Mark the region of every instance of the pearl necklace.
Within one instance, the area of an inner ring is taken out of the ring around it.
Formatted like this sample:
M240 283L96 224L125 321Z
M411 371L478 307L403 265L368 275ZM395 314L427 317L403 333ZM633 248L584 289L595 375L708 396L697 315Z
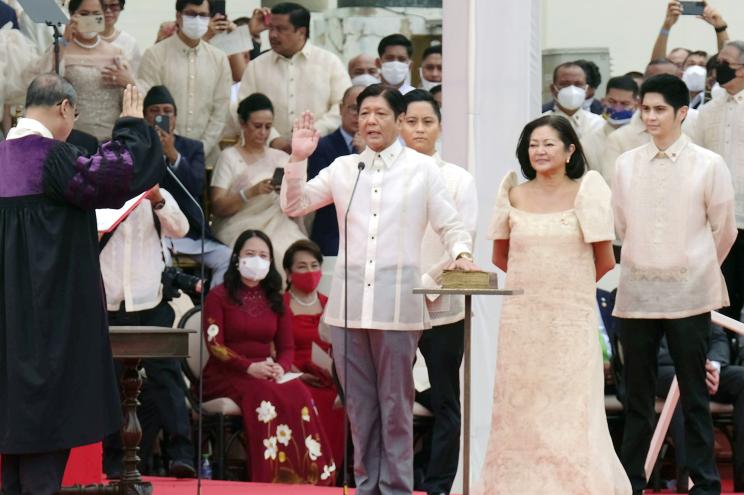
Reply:
M318 295L315 291L313 299L309 302L304 301L291 290L289 291L291 298L299 304L307 307L312 306L317 303L318 299Z
M73 38L73 42L82 48L87 49L93 49L97 47L100 43L101 41L101 37L97 35L96 37L96 41L93 43L89 45L85 44L81 42L76 38Z
M113 34L112 34L109 36L104 36L101 34L98 36L108 42L110 42L114 40L118 35L119 34L118 31L114 30Z

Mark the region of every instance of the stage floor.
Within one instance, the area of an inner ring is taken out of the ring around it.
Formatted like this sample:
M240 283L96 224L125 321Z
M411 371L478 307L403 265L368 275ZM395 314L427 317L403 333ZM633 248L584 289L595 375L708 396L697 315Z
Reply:
M342 488L328 488L300 485L286 485L220 481L216 480L202 480L201 495L243 495L247 494L254 495L340 495L344 492ZM153 495L196 495L197 480L180 480L169 478L160 478L152 477L145 479L153 484ZM419 495L426 495L420 492L413 492ZM350 493L354 493L353 488Z
M322 488L314 486L286 485L271 485L260 483L245 483L229 481L203 480L201 491L202 495L243 495L247 494L254 495L343 495L343 488ZM179 480L171 478L145 478L153 484L153 495L196 495L196 480ZM720 495L735 495L726 489L731 490L731 481L724 478L723 483L724 492ZM667 490L662 490L659 494L674 493ZM419 495L426 495L421 492L413 492ZM653 492L646 490L647 495ZM349 493L354 493L353 488Z
M254 495L343 495L343 488L325 488L310 486L248 483L211 480L204 480L202 484L201 495L243 495L247 494ZM153 495L196 495L196 480L180 480L169 478L153 478L145 478L154 484ZM723 483L724 491L721 495L736 495L731 492L732 486L731 480L724 478ZM674 493L663 489L660 494ZM426 495L421 492L413 492L419 495ZM646 494L651 494L651 490L647 490ZM353 488L350 493L354 493Z

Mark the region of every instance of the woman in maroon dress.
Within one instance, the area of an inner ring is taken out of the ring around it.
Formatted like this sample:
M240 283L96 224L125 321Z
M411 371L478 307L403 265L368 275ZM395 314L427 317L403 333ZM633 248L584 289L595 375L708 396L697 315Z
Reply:
M316 290L322 275L321 268L323 257L320 249L314 242L307 240L299 240L292 244L284 254L283 265L287 278L287 290L284 295L285 306L289 309L294 335L294 371L302 372L301 380L307 385L314 399L325 431L329 439L334 459L343 459L345 411L337 400L338 391L329 372L317 366L312 359L312 348L314 343L331 358L331 346L320 338L319 327L323 311L327 302L327 297Z
M205 329L209 358L203 374L205 398L229 397L239 405L243 413L249 471L253 482L306 483L331 486L335 480L335 463L311 396L302 381L296 379L279 384L285 372L290 370L294 357L294 347L291 315L284 303L281 293L281 277L276 269L270 239L261 231L247 230L238 237L223 284L210 291L205 304Z

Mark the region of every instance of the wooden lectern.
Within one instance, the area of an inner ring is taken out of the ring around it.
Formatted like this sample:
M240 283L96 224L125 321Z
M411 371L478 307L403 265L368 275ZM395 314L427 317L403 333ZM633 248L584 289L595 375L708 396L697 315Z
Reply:
M464 382L463 401L464 405L463 418L463 495L469 495L470 489L470 418L471 396L471 333L472 295L494 295L498 296L521 295L524 291L520 289L502 289L494 288L459 288L455 289L443 288L437 289L415 288L412 293L427 295L433 294L442 295L464 295L465 302L464 337Z
M184 358L188 356L188 337L192 330L158 327L115 327L110 327L110 340L114 359L122 360L123 370L121 381L122 402L124 411L124 421L121 432L124 455L124 467L121 480L105 485L76 486L64 488L58 493L62 495L84 494L93 495L149 495L153 492L151 484L143 481L137 467L139 462L138 452L142 434L141 426L137 416L138 397L142 386L142 380L138 368L141 359L152 358Z

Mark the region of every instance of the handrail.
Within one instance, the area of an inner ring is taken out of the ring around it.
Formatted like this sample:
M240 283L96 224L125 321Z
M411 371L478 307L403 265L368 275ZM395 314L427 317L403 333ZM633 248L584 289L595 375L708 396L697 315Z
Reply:
M675 375L670 388L654 432L645 463L645 469L646 479L650 478L652 472L667 433L672 416L679 399L679 388ZM711 322L740 335L744 335L744 323L724 315L716 311L712 311L711 316ZM692 486L691 480L689 485Z

